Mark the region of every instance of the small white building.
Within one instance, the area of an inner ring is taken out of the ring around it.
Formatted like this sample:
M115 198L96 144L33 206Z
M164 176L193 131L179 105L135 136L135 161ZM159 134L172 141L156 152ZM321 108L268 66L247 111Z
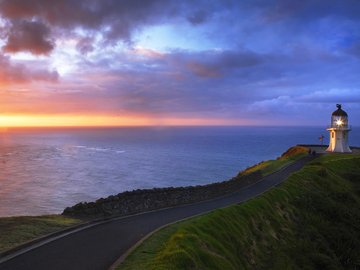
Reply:
M338 109L332 113L331 121L331 125L326 129L330 132L330 142L329 147L325 150L328 152L334 152L347 153L352 152L348 145L348 134L351 129L351 128L348 124L348 116L346 112L341 109L341 104L336 105Z

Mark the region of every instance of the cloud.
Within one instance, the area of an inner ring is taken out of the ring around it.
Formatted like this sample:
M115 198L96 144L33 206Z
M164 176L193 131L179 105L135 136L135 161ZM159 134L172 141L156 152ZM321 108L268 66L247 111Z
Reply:
M250 112L247 108L253 106L258 113L251 112L252 116L261 118L272 110L276 115L285 116L279 110L281 103L286 104L296 103L300 107L305 103L310 103L315 100L321 103L326 101L318 99L310 95L317 89L329 89L329 87L349 88L349 97L360 82L353 65L346 66L344 60L328 58L314 52L310 49L305 49L294 55L283 52L262 54L246 50L219 50L196 52L175 50L165 53L143 48L134 50L131 54L127 53L100 56L89 66L87 61L80 65L80 69L84 72L76 76L86 78L89 82L94 81L99 87L97 100L109 99L105 104L114 111L130 111L134 113L177 115L191 114L211 116L219 115L226 117L233 118ZM290 112L302 112L289 105L285 108ZM342 81L336 74L341 74ZM304 100L307 95L309 100Z
M313 114L320 115L324 109L332 111L333 104L341 102L354 106L359 99L360 79L359 41L360 33L360 1L350 0L345 3L337 0L306 0L299 2L288 0L224 1L126 0L75 0L0 0L1 27L8 30L3 41L5 51L9 53L24 51L37 55L48 54L47 58L35 56L39 61L39 65L20 64L4 56L0 57L0 79L8 83L31 82L38 87L31 92L33 104L43 104L35 109L28 105L27 110L45 110L52 113L73 111L121 114L125 113L151 115L213 117L236 119L240 116L276 121L296 119L307 122ZM58 73L46 70L45 65L58 67L63 77L60 84L42 83L37 80L55 81ZM19 59L23 54L17 54L11 59Z
M326 2L318 0L306 0L298 3L290 0L231 1L222 1L186 0L181 2L174 0L125 0L121 1L113 0L80 0L76 1L68 0L57 1L41 0L1 0L0 5L0 14L11 24L18 24L18 21L26 20L31 21L35 20L51 28L54 33L67 36L74 33L80 29L85 38L77 47L82 52L91 50L89 44L83 44L87 38L91 37L95 32L100 33L102 46L107 45L113 45L120 41L131 45L133 34L151 25L172 24L181 24L187 21L193 26L203 26L204 32L201 38L221 42L232 43L236 46L244 43L260 50L268 50L275 46L284 46L285 49L301 39L304 33L310 34L309 27L314 28L313 34L316 39L318 35L314 32L329 33L329 37L335 35L332 24L327 28L323 20L342 22L337 25L336 32L343 32L342 29L337 29L346 23L350 19L359 22L360 3L355 0L349 0L347 4L342 4L337 0L330 0ZM318 30L318 24L324 28ZM59 36L51 36L55 39ZM51 48L49 42L47 48Z
M58 77L58 73L55 71L50 71L42 69L41 68L37 69L32 67L30 68L22 64L17 64L11 63L10 58L0 54L0 81L1 85L17 84L21 84L28 83L34 81L42 81L53 82L57 81Z
M94 45L95 41L94 38L88 37L84 37L79 40L76 45L76 48L80 53L85 54L86 54L93 51L95 49Z
M360 103L360 87L356 88L348 89L330 89L318 91L315 91L307 95L299 96L297 99L298 101L310 103L348 103L346 104L353 103Z
M115 0L94 1L82 0L77 1L67 0L58 1L40 0L2 0L0 4L0 13L3 17L16 25L18 20L33 20L34 18L51 26L60 29L71 31L77 28L95 31L102 31L103 35L104 41L111 42L121 40L129 42L133 31L142 26L160 21L164 18L176 14L176 6L173 1L157 0L150 0L146 1L132 0L119 1Z
M24 52L30 52L35 55L48 54L54 48L54 44L50 37L50 29L44 24L40 22L34 21L27 21L23 20L14 22L8 30L7 37L7 41L3 49L4 51L9 53Z
M236 51L215 51L217 50L210 51L196 52L176 51L166 54L167 61L175 67L177 67L184 72L189 71L197 76L207 78L215 78L227 76L237 71L245 70L260 64L264 60L262 56L250 51L241 50Z
M331 16L344 17L348 19L354 19L359 20L358 14L360 10L360 5L359 1L355 0L348 0L345 5L342 1L336 0L330 0L325 2L320 0L306 0L302 1L282 0L268 1L260 1L258 2L264 4L268 2L268 5L263 5L263 14L268 16L268 19L273 20L279 21L287 19L296 20L300 20L304 21L309 20L316 20L327 17Z
M76 35L85 39L79 43L77 47L80 52L91 50L88 43L84 44L86 39L92 37L94 33L98 35L98 41L102 47L119 43L132 44L133 35L147 27L153 25L160 25L166 23L171 23L180 24L186 22L190 22L191 26L203 24L211 18L218 6L208 1L200 0L194 2L189 0L182 1L172 0L149 0L145 1L139 0L77 0L79 1L65 0L58 1L50 0L2 0L0 3L0 14L2 19L6 20L11 27L16 28L20 21L38 22L49 27L52 31L51 37L54 39ZM199 6L204 6L200 10Z
M192 61L190 61L187 65L188 68L196 75L200 77L216 78L221 76L220 71L216 66L207 65L203 63Z
M163 59L165 55L163 53L150 49L143 48L139 47L140 48L136 48L129 52L131 52L135 54L139 55L152 59Z
M205 10L199 10L189 15L188 16L187 18L190 23L194 25L198 25L203 23L208 19L209 15Z

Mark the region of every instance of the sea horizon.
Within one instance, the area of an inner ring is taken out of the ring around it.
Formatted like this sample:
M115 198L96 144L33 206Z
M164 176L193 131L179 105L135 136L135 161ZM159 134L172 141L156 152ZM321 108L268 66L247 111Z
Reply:
M61 213L64 208L82 201L93 201L101 197L105 197L125 191L158 187L201 185L229 179L245 168L265 160L277 158L290 147L297 144L320 144L318 136L325 135L324 146L328 143L328 134L324 127L234 126L209 126L173 127L144 126L140 127L118 127L38 128L13 129L0 133L0 216L53 214ZM351 146L360 146L360 128L354 127L349 136Z

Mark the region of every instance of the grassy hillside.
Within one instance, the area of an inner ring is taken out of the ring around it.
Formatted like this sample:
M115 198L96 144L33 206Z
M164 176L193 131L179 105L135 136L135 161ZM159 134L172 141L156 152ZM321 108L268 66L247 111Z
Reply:
M45 235L51 233L64 229L82 222L81 220L77 219L70 218L59 215L50 215L46 216L33 216L11 217L6 217L0 218L0 252L3 252L9 249L17 246L26 242Z
M275 160L269 160L261 162L260 163L248 168L240 173L240 175L243 175L251 173L255 171L260 170L261 171L263 176L265 176L282 168L307 155L309 150L309 148L300 146L294 146L290 148L279 157Z
M291 176L285 183L260 196L240 205L230 207L168 227L153 235L131 254L119 269L227 269L360 269L360 155L328 155L316 160Z

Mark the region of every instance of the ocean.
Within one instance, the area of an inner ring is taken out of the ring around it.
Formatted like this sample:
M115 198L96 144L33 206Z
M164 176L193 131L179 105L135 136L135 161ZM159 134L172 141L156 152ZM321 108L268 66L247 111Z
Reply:
M298 144L319 144L319 135L325 135L324 143L328 144L328 134L324 127L132 127L130 128L85 128L19 129L0 130L0 216L35 215L61 213L64 208L82 201L91 201L127 190L160 187L198 185L225 180L234 176L240 171L261 161L276 158L291 146ZM360 128L355 127L349 134L350 145L360 146Z

